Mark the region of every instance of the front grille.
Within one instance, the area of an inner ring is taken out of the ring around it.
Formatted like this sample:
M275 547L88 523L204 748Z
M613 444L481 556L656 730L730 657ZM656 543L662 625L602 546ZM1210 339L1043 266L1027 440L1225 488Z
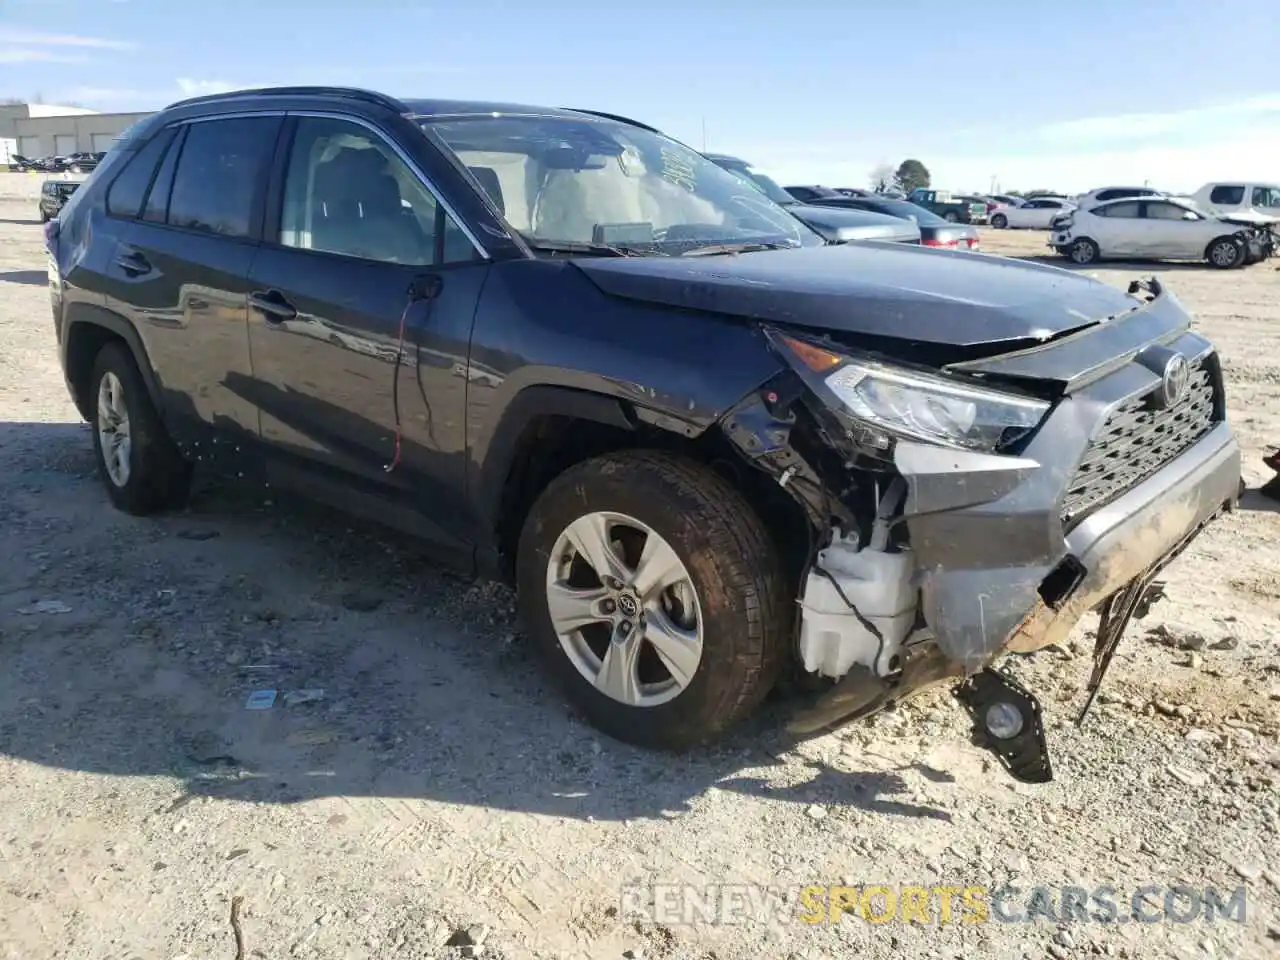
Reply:
M1206 358L1191 363L1188 387L1179 401L1167 409L1150 409L1145 396L1124 402L1113 410L1085 454L1072 479L1063 501L1061 518L1066 527L1117 497L1173 460L1203 436L1213 425L1215 404L1213 375Z

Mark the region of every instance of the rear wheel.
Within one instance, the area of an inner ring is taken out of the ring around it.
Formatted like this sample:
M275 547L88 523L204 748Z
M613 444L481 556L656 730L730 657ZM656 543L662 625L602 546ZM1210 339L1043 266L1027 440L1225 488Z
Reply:
M991 226L996 229L1004 229L1008 227L1008 220L1006 215L997 213L991 217Z
M943 216L944 220L951 223L955 223L959 221L959 215L953 211L946 211Z
M1097 244L1089 238L1079 238L1071 243L1066 249L1068 257L1077 265L1086 265L1096 262L1100 255L1100 251Z
M522 617L548 667L574 705L599 729L620 740L644 746L678 750L711 740L754 710L777 680L788 634L789 591L776 546L752 506L718 475L693 460L656 452L630 451L607 455L572 467L553 481L536 502L524 524L517 556L517 575Z
M1220 269L1231 269L1243 265L1246 259L1246 252L1245 245L1235 237L1222 237L1213 241L1206 250L1206 258L1213 267Z
M144 515L183 505L189 492L192 470L172 442L160 421L144 382L130 352L122 344L110 343L100 351L92 369L90 401L93 405L93 441L100 475L114 506L131 514Z

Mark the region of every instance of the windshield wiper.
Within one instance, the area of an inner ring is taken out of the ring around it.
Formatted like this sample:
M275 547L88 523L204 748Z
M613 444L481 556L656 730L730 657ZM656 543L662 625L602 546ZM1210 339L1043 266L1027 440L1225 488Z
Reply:
M788 242L754 242L724 243L710 244L693 248L682 252L680 256L697 256L730 255L743 253L795 248L799 245Z
M666 255L657 250L646 250L580 241L565 241L525 238L529 248L549 252L621 257L641 257L649 255Z

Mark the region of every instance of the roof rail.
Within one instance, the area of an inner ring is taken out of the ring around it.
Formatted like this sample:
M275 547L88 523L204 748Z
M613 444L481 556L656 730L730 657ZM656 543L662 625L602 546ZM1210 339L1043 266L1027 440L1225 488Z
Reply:
M189 98L173 103L170 107L270 96L325 96L356 100L384 107L398 113L409 113L409 108L403 102L391 96L367 89L319 86L281 86L228 91Z
M576 108L561 108L575 112L597 116L602 118L616 121L641 128L651 132L661 134L661 131L652 126L621 115L595 110Z

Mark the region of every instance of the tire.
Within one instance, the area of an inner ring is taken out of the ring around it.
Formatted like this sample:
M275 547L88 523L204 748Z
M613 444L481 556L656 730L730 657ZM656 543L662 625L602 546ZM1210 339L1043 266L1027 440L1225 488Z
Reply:
M48 213L42 209L40 212L40 218L42 223L48 223L52 219Z
M943 219L950 223L955 223L959 222L959 216L953 211L948 211L943 215Z
M696 461L659 452L623 451L583 462L560 474L539 497L525 521L517 554L517 583L522 617L546 666L572 704L598 729L618 740L645 747L678 751L711 741L745 717L766 698L779 676L791 625L791 594L776 546L753 507L728 483ZM680 562L675 590L690 586L702 645L696 661L686 655L683 686L647 638L656 634L655 625L676 624L679 608L669 616L653 605L653 596L640 598L645 616L634 646L609 641L624 613L626 590L600 601L607 610L612 603L614 623L595 623L562 637L553 624L550 597L557 584L569 583L602 597L601 580L567 539L571 524L577 531L605 529L611 534L594 542L622 542L624 562L634 566L640 546L656 534ZM644 693L647 679L649 703L628 702L599 688L587 674L602 669L609 652L622 648L639 650L632 691ZM587 520L607 513L619 527L592 527ZM627 520L648 526L648 537L626 532Z
M99 473L111 501L119 510L141 516L184 506L190 490L192 467L183 458L164 429L133 356L123 344L109 343L99 353L94 364L90 382L89 402L92 408L92 437ZM120 446L119 456L109 463L107 453ZM124 415L122 432L117 424L121 411ZM110 402L104 391L114 392L115 402ZM123 442L112 442L111 438L123 435Z
M1008 226L1007 216L1003 214L996 214L991 218L990 225L996 229L1006 229Z
M1082 266L1094 263L1099 259L1100 253L1097 243L1086 237L1074 240L1065 250L1066 256L1074 263Z
M1242 266L1247 258L1247 252L1243 243L1233 237L1220 237L1209 244L1205 252L1205 257L1209 264L1218 269L1231 269Z

